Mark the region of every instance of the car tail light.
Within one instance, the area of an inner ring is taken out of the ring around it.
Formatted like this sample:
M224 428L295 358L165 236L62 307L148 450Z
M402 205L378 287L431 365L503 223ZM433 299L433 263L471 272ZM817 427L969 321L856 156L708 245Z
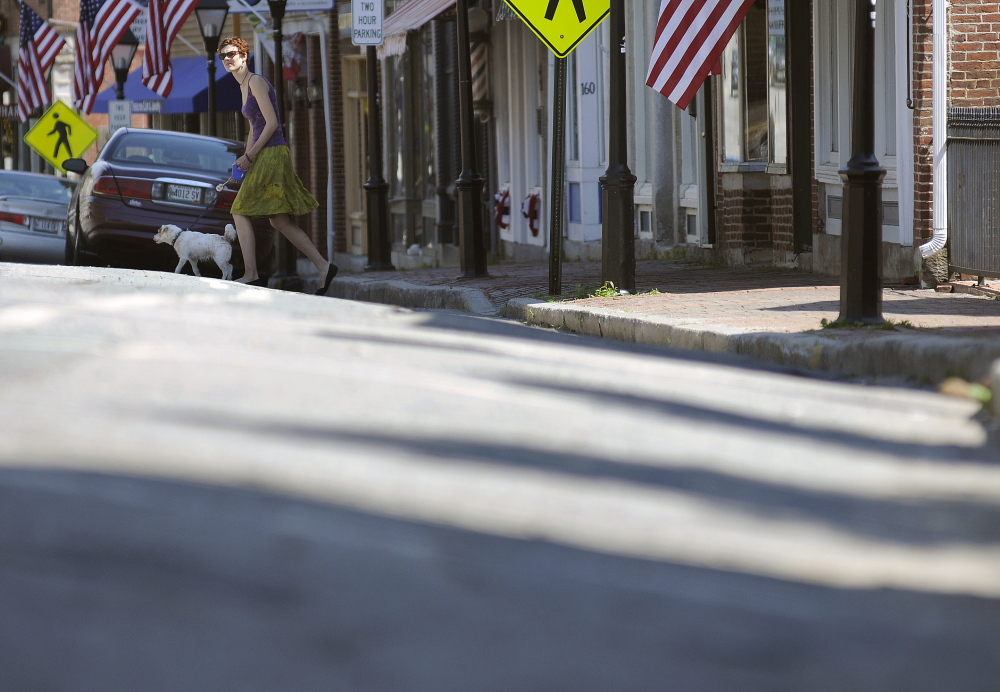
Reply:
M153 182L147 179L135 178L117 177L118 188L122 197L126 197L148 199L152 199L152 192Z
M12 214L14 213L0 211L0 221L3 221L19 225L29 226L30 222L29 217L19 214Z
M93 190L93 194L112 196L119 196L120 194L118 186L113 176L101 176L94 181Z
M237 191L227 190L223 190L218 195L215 207L217 208L226 210L230 210L234 202L237 195Z

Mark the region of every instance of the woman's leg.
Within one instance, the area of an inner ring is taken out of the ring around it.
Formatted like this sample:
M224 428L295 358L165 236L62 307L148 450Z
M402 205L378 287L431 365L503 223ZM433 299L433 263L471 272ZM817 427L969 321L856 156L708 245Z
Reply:
M327 274L330 264L321 254L304 231L294 224L288 214L279 214L270 218L271 225L283 235L316 266L321 281Z
M243 256L245 269L244 274L237 282L245 283L259 279L256 263L256 256L255 237L249 216L233 215L233 219Z

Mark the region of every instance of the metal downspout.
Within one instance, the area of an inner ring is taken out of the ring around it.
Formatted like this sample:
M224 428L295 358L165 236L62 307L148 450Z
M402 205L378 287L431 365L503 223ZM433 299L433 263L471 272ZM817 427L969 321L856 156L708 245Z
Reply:
M933 0L933 80L932 85L933 95L932 134L933 162L933 235L930 241L919 247L922 258L927 258L943 249L948 239L947 160L947 114L946 110L947 96L947 8L948 0Z

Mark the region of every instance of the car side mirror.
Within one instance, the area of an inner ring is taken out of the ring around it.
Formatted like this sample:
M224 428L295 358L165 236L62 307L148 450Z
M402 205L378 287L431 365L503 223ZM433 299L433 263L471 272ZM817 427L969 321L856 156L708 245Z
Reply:
M66 170L79 174L83 174L87 169L89 167L85 160L80 158L71 158L65 160L61 166Z

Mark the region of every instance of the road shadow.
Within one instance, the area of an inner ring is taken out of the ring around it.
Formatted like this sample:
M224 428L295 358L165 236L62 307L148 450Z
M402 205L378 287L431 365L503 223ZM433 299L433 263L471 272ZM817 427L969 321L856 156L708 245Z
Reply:
M380 516L260 490L109 475L0 469L0 688L7 690L71 690L75 692L364 691L451 692L655 691L942 690L961 692L991 689L1000 674L999 600L888 590L841 589L668 563L621 557L533 540L520 540Z

